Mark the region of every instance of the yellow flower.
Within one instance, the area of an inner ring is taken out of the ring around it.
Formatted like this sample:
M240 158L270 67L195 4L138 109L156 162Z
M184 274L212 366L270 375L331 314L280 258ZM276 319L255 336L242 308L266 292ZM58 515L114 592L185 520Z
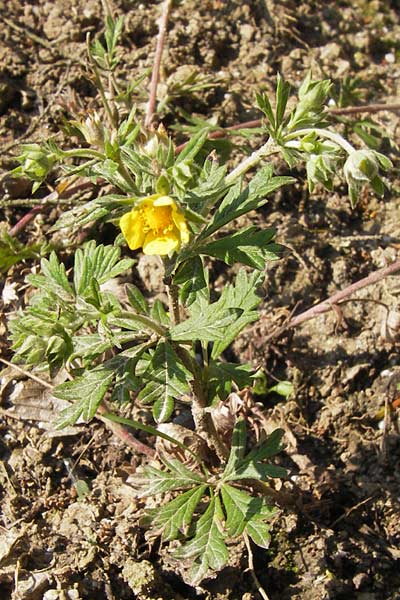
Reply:
M160 194L156 194L145 198L130 211L121 217L119 225L130 249L134 250L142 247L145 254L150 255L166 255L178 249L182 244L186 244L189 240L189 233L184 216L179 210L175 202L171 197Z

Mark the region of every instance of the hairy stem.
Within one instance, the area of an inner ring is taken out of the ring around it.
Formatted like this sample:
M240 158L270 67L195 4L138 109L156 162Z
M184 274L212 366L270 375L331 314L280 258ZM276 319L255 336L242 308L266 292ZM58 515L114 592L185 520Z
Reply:
M193 380L191 384L193 395L191 410L195 426L195 430L207 443L215 452L221 462L225 462L229 454L228 450L220 438L217 431L211 414L207 409L207 399L205 395L202 376L202 370L196 361L184 347L177 344L175 350L185 366L193 375Z
M275 153L279 152L279 146L275 144L274 140L270 137L267 142L248 157L243 161L225 177L225 181L228 185L232 183L248 171L255 166L263 159Z
M159 23L159 29L154 60L151 80L150 84L149 99L147 107L146 115L144 124L146 128L150 128L154 117L157 98L157 92L161 62L170 11L173 0L164 0L161 17Z
M296 130L291 133L285 136L285 141L293 139L295 144L299 139L301 137L314 133L320 137L328 139L345 150L349 154L353 153L356 149L340 135L328 129L316 128L305 128L303 129ZM290 147L290 143L286 145Z

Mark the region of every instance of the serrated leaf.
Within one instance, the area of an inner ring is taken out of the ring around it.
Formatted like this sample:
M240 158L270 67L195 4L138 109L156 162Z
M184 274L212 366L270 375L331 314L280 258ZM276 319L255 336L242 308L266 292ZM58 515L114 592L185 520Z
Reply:
M231 265L237 262L247 265L256 269L264 270L266 260L276 260L279 258L278 253L281 247L275 244L270 243L275 234L274 230L270 229L258 232L256 227L250 227L196 248L196 251L202 254L213 256Z
M161 423L168 420L174 408L174 400L188 392L189 388L189 382L192 376L183 365L170 344L166 341L162 340L158 344L147 370L143 375L143 380L148 382L138 395L138 399L145 404L155 404L153 414L157 422Z
M72 402L76 405L76 410L72 407L67 409L61 413L61 417L57 424L58 429L68 424L73 424L81 415L84 421L88 421L94 416L110 385L114 374L114 369L110 367L105 364L87 371L81 376L71 381L66 382L56 387L52 393L55 397Z
M177 538L180 532L185 532L189 527L193 518L193 514L207 487L205 484L193 488L182 494L167 504L149 511L153 526L162 528L162 537L167 540L172 540Z
M125 288L128 300L131 306L140 314L148 314L148 305L146 300L141 292L138 287L132 284L126 284Z
M179 154L176 159L175 164L177 165L182 162L194 159L199 152L202 148L204 144L207 139L209 132L209 128L205 126L205 128L193 136L186 145L184 149Z
M217 340L223 340L226 334L226 330L232 326L240 317L242 313L241 309L231 308L219 310L216 303L207 306L203 312L180 323L172 328L170 332L171 339L175 341L191 341L194 339L206 342L211 342Z
M170 320L167 312L162 302L158 299L156 299L151 309L150 315L152 319L158 322L167 327L170 325Z
M223 480L229 480L230 476L233 475L238 464L242 461L245 454L247 434L245 422L243 418L239 418L235 423L232 434L231 447L229 457L223 473Z
M188 307L190 307L190 313L192 317L199 315L203 308L209 304L209 279L208 272L205 268L201 256L197 256L192 259L188 260L181 264L174 278L174 283L180 286L180 300Z
M295 179L290 177L273 177L273 171L271 166L267 166L260 169L248 186L241 192L241 181L231 188L217 209L210 223L201 233L198 239L202 240L214 233L228 223L242 215L261 207L267 202L267 196L284 185L295 182Z
M149 465L144 468L143 475L139 474L137 478L141 490L138 497L143 497L152 496L165 493L169 491L180 489L193 488L193 486L203 485L205 482L201 476L185 467L181 462L175 459L172 459L168 461L164 461L169 471L162 471Z
M221 530L221 517L222 511L219 498L212 497L206 511L199 519L196 525L195 535L193 539L182 547L176 554L177 557L186 559L190 557L194 559L190 572L192 585L197 585L206 577L209 570L218 571L225 565L228 560L229 556Z
M252 449L248 455L247 454L246 460L250 460L259 461L264 460L273 456L278 453L281 449L281 441L284 435L284 430L279 428L271 433L266 440L259 445Z
M134 261L130 259L125 259L119 260L121 251L119 247L111 246L97 245L93 239L83 249L79 248L75 253L74 274L74 286L76 294L85 297L88 292L91 280L95 279L99 285L114 277L118 276L132 266Z
M288 100L290 92L290 84L283 79L278 72L277 78L276 97L276 128L279 128L283 121Z
M252 309L257 307L260 302L260 298L257 294L257 289L261 281L261 275L257 272L247 275L245 271L241 269L236 278L234 286L228 284L224 289L218 302L220 308L233 308L242 310L243 312L239 317L225 332L223 339L219 340L216 339L212 350L211 357L215 360L220 355L248 324L258 319L258 312Z
M287 470L283 467L251 461L244 461L229 478L229 481L237 481L243 479L255 479L265 481L268 477L285 479L287 476Z
M269 525L260 520L251 521L251 522L247 524L245 529L247 533L255 544L265 549L269 549L271 537L270 534L270 529Z
M224 483L221 487L221 493L227 517L225 525L229 536L234 537L241 535L249 522L258 517L260 517L264 504L263 498L251 496L244 491Z
M210 404L217 397L224 401L232 390L232 383L234 382L240 390L250 386L253 381L253 376L254 370L251 365L220 362L217 363L211 362L208 369L207 376L207 389L208 389Z
M41 275L31 275L27 277L27 280L35 286L53 293L57 296L66 301L73 299L73 291L66 274L66 270L64 264L60 263L54 251L50 255L49 260L45 259L41 260Z

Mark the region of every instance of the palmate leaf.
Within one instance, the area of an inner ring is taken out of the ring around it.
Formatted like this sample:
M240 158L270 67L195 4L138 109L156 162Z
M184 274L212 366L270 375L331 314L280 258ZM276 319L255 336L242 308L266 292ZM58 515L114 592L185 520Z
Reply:
M276 260L280 257L278 254L281 248L279 245L270 243L274 236L276 231L269 229L258 232L256 227L250 227L246 229L221 238L213 242L201 246L196 249L200 254L213 256L231 265L237 262L247 265L256 269L264 270L266 260Z
M225 400L232 390L232 384L234 383L241 389L252 386L254 370L251 365L220 362L215 363L212 360L208 367L207 376L207 386L210 403L217 397L221 400Z
M48 260L44 258L41 261L41 274L28 276L27 280L34 286L44 290L48 293L52 293L60 299L66 301L71 301L73 297L73 291L66 274L66 270L64 264L60 263L55 252L52 252Z
M152 521L153 526L162 528L162 535L165 540L171 540L176 539L181 531L184 533L188 530L192 520L193 514L208 485L204 484L193 488L180 495L165 505L149 511L149 515Z
M169 342L162 340L158 344L143 378L147 383L140 393L137 399L146 404L154 403L153 415L158 423L162 423L168 420L174 408L174 400L180 397L189 391L189 382L192 376L179 359Z
M225 565L229 558L228 550L224 542L224 538L221 532L224 517L219 497L211 497L206 511L199 519L196 524L195 534L192 540L183 546L175 554L178 558L189 559L193 559L193 563L190 570L191 584L196 585L206 576L209 570L218 571Z
M238 489L224 483L221 490L224 507L227 515L225 524L229 537L236 537L242 534L246 531L257 545L268 548L270 539L268 531L268 526L264 521L270 519L278 512L275 508L267 506L263 498L251 496L242 490Z

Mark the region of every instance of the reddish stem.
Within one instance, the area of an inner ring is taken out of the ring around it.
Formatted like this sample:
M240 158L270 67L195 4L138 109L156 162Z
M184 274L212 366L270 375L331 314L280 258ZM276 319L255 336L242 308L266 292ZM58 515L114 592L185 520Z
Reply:
M151 128L152 123L155 112L157 97L157 90L158 86L161 62L170 11L173 0L164 0L161 17L160 18L158 35L154 60L150 85L149 100L144 124L146 128Z
M356 291L373 284L400 270L400 259L387 266L372 273L366 277L354 283L342 290L334 294L322 302L315 305L309 309L289 320L289 322L278 328L267 337L267 340L277 337L282 333L289 328L295 327L324 313L332 309L336 305L353 295Z

